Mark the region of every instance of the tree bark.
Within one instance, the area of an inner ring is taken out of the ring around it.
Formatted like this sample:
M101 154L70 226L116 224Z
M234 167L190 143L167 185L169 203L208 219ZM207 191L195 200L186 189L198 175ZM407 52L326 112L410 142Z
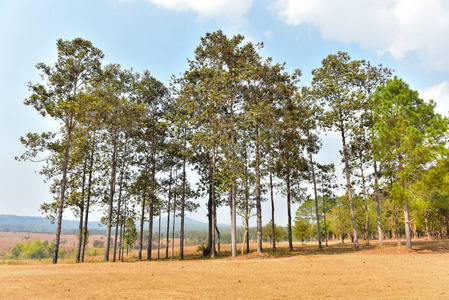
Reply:
M182 189L181 210L181 214L180 235L180 260L184 259L184 227L185 207L186 187L186 158L184 154L183 159L183 178ZM186 137L184 137L184 150L186 146Z
M324 184L324 179L322 175L321 180L322 191L323 209L324 224L325 238L325 244L327 248L328 246L328 236L326 220L326 208L325 201Z
M156 201L155 190L156 181L155 180L156 167L155 154L155 150L154 148L152 149L151 158L152 165L151 182L151 196L149 208L149 226L148 241L147 260L151 260L152 258L152 247L153 229L154 207ZM153 147L154 147L154 139L153 141ZM154 134L153 132L153 136L154 138Z
M272 170L272 157L271 152L270 150L269 159L269 178L270 192L271 206L271 210L272 230L272 251L276 253L276 240L275 221L275 215L274 196L273 189Z
M67 173L69 157L69 153L71 145L72 126L69 124L67 133L66 148L65 146L64 160L62 176L61 185L60 202L59 200L58 215L57 228L55 236L55 243L54 248L53 259L52 264L56 264L58 259L59 249L60 238L62 223L63 212L65 199L65 194L67 178Z
M215 190L215 165L216 161L215 152L215 147L212 151L212 166L211 187L211 207L212 217L211 215L213 227L214 229L216 222L216 211ZM211 254L211 258L215 258L215 231L213 228L211 238L211 249L210 247Z
M311 168L312 178L314 191L315 203L315 209L317 226L318 236L318 246L321 250L322 246L321 241L320 220L319 213L318 201L317 188L315 175L313 159L312 154L313 153L309 152L309 161Z
M117 128L115 128L113 139L112 165L110 185L110 191L108 203L108 219L106 239L106 243L104 257L104 261L109 261L110 240L111 238L112 219L113 205L113 200L115 192L116 169L117 159L117 142L118 137Z
M167 218L166 237L166 253L165 258L168 259L169 253L169 243L170 225L170 221L171 203L171 195L172 177L172 166L170 167L169 182L168 203L167 210Z
M353 239L354 247L357 251L359 249L359 245L358 241L356 224L354 208L352 196L351 183L350 174L349 159L347 151L346 142L345 132L343 124L343 120L342 119L340 124L341 128L341 134L343 146L343 152L345 164L346 181L347 187L348 196L350 205L351 217L353 235Z
M94 130L93 134L92 149L91 147L90 157L90 161L88 181L87 201L86 205L84 222L83 237L83 245L82 250L81 261L84 262L85 246L86 248L87 243L88 221L89 212L90 206L91 195L92 185L92 175L93 171L94 157L96 141L96 131Z
M427 216L426 210L423 211L424 215L426 230L426 235L428 242L430 239L430 235Z
M116 223L115 234L114 244L113 255L113 262L116 262L116 255L119 226L121 214L121 200L122 196L123 180L125 169L126 164L125 163L125 157L123 157L123 162L120 174L119 185L119 191L117 209ZM126 151L127 145L125 144L124 152L126 156Z
M363 163L361 158L360 165L361 174L362 182L363 196L364 200L365 214L365 234L366 244L369 245L369 217L367 204L367 200L366 187L364 174L363 167Z
M174 198L173 213L172 236L172 246L171 257L173 260L174 256L174 251L175 237L175 233L176 215L176 204L177 206L176 200L177 196L175 192ZM177 171L175 174L175 178L177 178ZM176 183L175 186L176 188Z
M260 169L260 164L259 141L259 128L257 123L255 129L255 158L256 162L255 166L256 184L256 204L257 226L257 252L261 254L263 250L262 247L262 220L261 197L261 193L260 182L261 178Z
M217 233L217 252L220 253L220 232L216 223L215 222L215 229ZM216 222L216 220L214 221Z
M403 204L404 212L405 229L406 235L406 248L407 250L411 250L412 248L411 239L410 224L408 207L406 203Z
M236 239L236 213L235 188L235 184L233 183L231 188L230 191L230 204L231 224L231 254L232 258L237 256Z
M244 249L245 251L246 240L248 233L248 227L245 227L244 238L243 236L242 251L241 249L242 255L245 254Z
M381 220L380 207L380 198L378 184L378 176L377 163L375 159L373 163L374 165L374 183L376 203L377 220L378 234L379 246L383 246L383 237Z
M160 258L160 254L161 238L161 209L159 209L159 216L158 233L158 261Z
M76 263L79 263L81 258L82 247L83 241L83 226L84 212L85 192L86 175L87 163L87 157L86 155L84 162L83 169L82 186L82 190L81 194L82 200L80 204L80 212L79 229L78 242L76 259Z
M149 209L149 226L148 239L147 256L147 260L151 260L152 258L152 246L153 232L153 228L154 208L154 196L152 192L152 198L150 202Z
M398 243L398 247L399 246L401 245L401 241L399 228L398 215L396 205L394 205L395 224L396 226L396 235Z
M144 190L142 200L141 210L142 208L141 217L140 232L139 249L138 260L141 261L142 259L143 241L143 236L144 220L146 201L146 185L144 185Z
M289 251L293 251L292 238L292 232L291 213L291 202L290 183L290 171L288 168L286 177L287 195L287 203L288 223L288 235Z

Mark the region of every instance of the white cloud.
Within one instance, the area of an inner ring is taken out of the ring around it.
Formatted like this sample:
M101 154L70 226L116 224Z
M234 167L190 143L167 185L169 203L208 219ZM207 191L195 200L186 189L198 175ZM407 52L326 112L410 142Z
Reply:
M306 24L317 27L324 38L347 43L357 43L366 49L374 50L381 54L388 52L397 60L403 59L408 53L413 52L418 55L424 68L432 70L449 70L449 38L449 1L442 0L316 0L277 0L269 7L276 11L281 19L290 24L296 26Z
M253 0L148 0L151 2L166 9L178 12L192 12L197 13L200 21L203 21L209 19L213 19L235 24L241 24L245 22L244 16L250 9Z
M431 99L435 101L437 104L435 111L439 113L444 116L448 116L449 110L449 81L444 81L440 83L432 86L423 91L421 90L418 91L421 98L427 101Z

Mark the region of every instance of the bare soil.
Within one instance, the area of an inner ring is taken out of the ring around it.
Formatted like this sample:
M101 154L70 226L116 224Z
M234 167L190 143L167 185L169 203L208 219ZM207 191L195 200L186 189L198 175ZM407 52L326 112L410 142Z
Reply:
M333 242L325 250L318 250L316 244L310 243L305 245L295 244L294 252L288 252L285 244L280 244L276 253L271 252L269 244L264 245L266 252L262 254L251 253L233 258L229 258L229 245L222 245L222 252L217 259L204 259L194 246L188 247L185 261L165 259L139 262L134 261L137 253L133 252L126 258L129 262L109 263L92 263L74 264L72 260L63 260L55 266L47 262L33 262L18 264L6 262L0 266L0 299L53 299L57 298L82 299L241 299L314 299L330 298L375 299L381 298L394 299L449 299L449 240L413 240L413 251L406 251L405 246L395 247L395 241L387 241L386 246L379 248L372 241L370 246L362 243L360 251L354 251L352 244ZM161 251L161 257L165 257L165 251ZM157 258L157 250L152 255ZM96 261L101 261L101 257L97 257Z

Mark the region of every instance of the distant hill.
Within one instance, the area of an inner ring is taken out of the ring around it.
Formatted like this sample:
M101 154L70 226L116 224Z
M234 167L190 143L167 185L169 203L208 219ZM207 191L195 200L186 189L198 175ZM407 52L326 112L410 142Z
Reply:
M48 233L55 233L56 229L56 224L52 224L48 218L42 217L25 216L9 215L4 215L0 214L0 232L25 232ZM79 221L75 220L63 220L62 227L62 233L67 234L77 234L78 232ZM89 230L91 231L91 234L102 234L106 231L106 227L99 222L93 221L88 223Z
M47 218L43 217L20 216L14 215L4 215L0 214L0 232L25 232L48 233L54 233L56 230L56 224L52 224ZM62 227L62 232L66 234L77 234L78 232L79 221L75 220L63 220ZM208 230L208 224L185 217L185 230ZM106 234L106 226L96 221L89 222L88 228L91 234ZM167 225L167 217L165 216L161 218L161 230L164 231ZM153 232L158 231L158 225L159 219L155 218L153 224ZM180 227L180 217L176 217L176 231L179 231ZM231 226L224 224L219 224L218 228L226 230ZM144 230L148 230L148 221L144 225ZM173 219L171 217L170 224L170 230L172 230L172 223ZM135 226L140 229L140 222Z

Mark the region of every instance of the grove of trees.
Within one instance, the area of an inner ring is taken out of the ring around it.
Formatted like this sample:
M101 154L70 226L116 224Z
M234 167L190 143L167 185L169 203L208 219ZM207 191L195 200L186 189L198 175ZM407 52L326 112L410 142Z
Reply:
M202 37L187 70L178 76L173 77L169 88L145 70L141 73L124 69L118 64L102 65L103 53L86 40L57 41L58 57L53 66L40 63L41 82L28 84L31 95L24 102L43 116L53 118L59 125L57 132L29 133L20 140L27 149L18 159L44 162L41 172L50 183L53 200L42 204L41 210L58 223L53 253L53 264L58 260L62 218L64 210L72 210L79 219L79 237L76 260L81 263L84 259L89 213L95 206L104 212L103 222L107 225L104 261L121 259L126 245L137 239L139 247L139 260L143 259L144 239L153 240L153 220L166 213L170 218L164 235L167 239L165 257L169 256L168 237L174 234L174 217L181 216L179 257L183 260L185 239L184 215L197 209L199 197L208 199L208 245L211 257L217 254L216 244L220 238L217 226L217 207L229 206L232 256L237 256L237 214L244 220L245 234L243 239L249 252L249 218L256 217L256 251L263 252L262 240L270 239L276 252L276 241L285 237L293 251L293 235L303 241L313 236L326 243L330 236L349 237L358 250L358 239L378 238L381 245L384 236L395 237L405 231L407 248L411 250L411 236L425 231L426 235L448 233L449 203L447 135L448 120L435 112L435 101L425 102L389 69L363 60L353 60L346 51L330 55L323 60L320 67L312 71L313 78L310 86L300 85L301 71L287 72L286 65L261 56L262 43L246 42L241 34L228 38L221 30ZM334 165L325 165L315 160L322 146L320 133L334 131L341 135L343 171L345 181L344 194L339 194ZM274 219L274 190L287 198L287 229L278 228ZM271 230L263 228L261 203L270 198L272 211ZM199 177L196 187L187 175L193 169ZM302 203L293 219L291 203ZM151 259L152 243L148 243L147 259Z

